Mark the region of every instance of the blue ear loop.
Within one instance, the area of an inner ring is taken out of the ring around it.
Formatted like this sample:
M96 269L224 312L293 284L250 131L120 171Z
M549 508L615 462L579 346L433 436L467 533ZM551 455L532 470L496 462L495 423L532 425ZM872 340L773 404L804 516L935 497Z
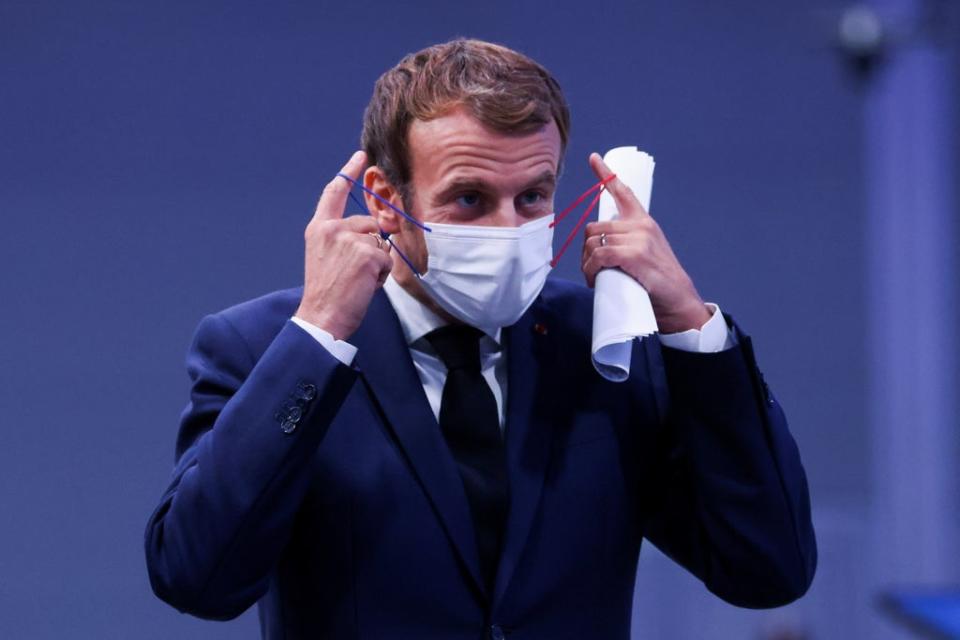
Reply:
M339 173L336 175L346 180L351 184L359 188L379 201L389 207L415 225L427 232L431 232L431 229L374 192L343 173ZM422 276L412 263L396 245L392 240L389 234L381 229L380 236L389 243L392 248L398 254L411 270L419 279ZM348 192L349 197L368 215L372 215L366 206L352 191Z

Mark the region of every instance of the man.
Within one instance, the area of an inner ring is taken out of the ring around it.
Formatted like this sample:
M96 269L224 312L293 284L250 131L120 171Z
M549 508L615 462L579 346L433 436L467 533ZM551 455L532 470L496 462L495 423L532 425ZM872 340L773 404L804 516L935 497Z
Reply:
M147 526L146 551L152 585L158 596L181 610L206 618L229 619L257 602L266 638L628 638L634 578L642 538L646 537L732 604L749 607L779 606L803 595L813 578L816 554L804 472L781 411L759 374L748 338L713 305L704 304L656 223L618 179L607 182L621 219L588 226L581 265L589 286L601 268L621 268L650 292L662 336L634 342L632 376L623 384L605 381L590 364L591 290L561 281L544 281L550 255L553 194L569 132L569 114L556 81L537 63L509 49L479 41L457 40L410 55L379 79L364 119L363 145L325 189L306 231L305 286L277 292L207 317L200 324L187 361L193 390L180 427L173 480ZM342 217L352 181L362 181L372 216ZM599 180L611 177L599 155L589 161Z

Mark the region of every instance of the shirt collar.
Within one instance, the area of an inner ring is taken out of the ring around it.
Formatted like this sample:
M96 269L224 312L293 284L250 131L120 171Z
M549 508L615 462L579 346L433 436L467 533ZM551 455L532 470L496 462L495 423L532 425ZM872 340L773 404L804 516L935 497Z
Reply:
M405 290L390 274L383 285L383 289L397 315L408 346L412 347L430 332L449 323L427 307ZM501 328L491 329L485 329L478 327L493 344L492 351L500 348Z

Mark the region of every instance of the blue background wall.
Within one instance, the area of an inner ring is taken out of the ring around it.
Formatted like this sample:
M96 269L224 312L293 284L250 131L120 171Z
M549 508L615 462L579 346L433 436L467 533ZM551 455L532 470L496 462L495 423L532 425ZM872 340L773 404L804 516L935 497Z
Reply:
M819 516L834 523L839 513L856 520L870 500L870 463L865 401L864 276L861 95L852 89L829 43L838 2L822 2L546 3L264 3L0 2L0 637L197 638L255 637L255 615L221 625L184 617L151 596L144 566L141 533L171 471L176 423L188 389L182 356L201 316L260 293L302 282L302 232L323 185L357 146L362 112L376 77L405 53L462 34L506 43L538 59L558 76L573 110L573 136L557 203L567 202L590 184L588 152L633 143L656 155L657 169L652 209L706 299L717 301L752 333L768 380L781 397L804 455ZM690 606L713 610L715 639L767 629L771 618L726 607L653 554L644 558L635 624L638 637L686 637ZM839 541L834 559L829 541L811 604L772 620L826 631L853 614L816 595L857 565ZM576 259L564 260L558 275L579 280Z

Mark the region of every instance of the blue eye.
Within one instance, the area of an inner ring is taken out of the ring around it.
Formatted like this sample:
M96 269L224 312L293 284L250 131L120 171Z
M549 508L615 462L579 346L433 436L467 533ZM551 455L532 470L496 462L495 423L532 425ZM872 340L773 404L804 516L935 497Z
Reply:
M467 208L472 208L476 206L480 203L480 198L479 194L475 193L468 193L459 196L456 198L456 202L461 205Z
M543 198L542 194L538 192L534 191L530 191L525 193L521 196L521 200L522 204L527 206L534 205L540 202Z

